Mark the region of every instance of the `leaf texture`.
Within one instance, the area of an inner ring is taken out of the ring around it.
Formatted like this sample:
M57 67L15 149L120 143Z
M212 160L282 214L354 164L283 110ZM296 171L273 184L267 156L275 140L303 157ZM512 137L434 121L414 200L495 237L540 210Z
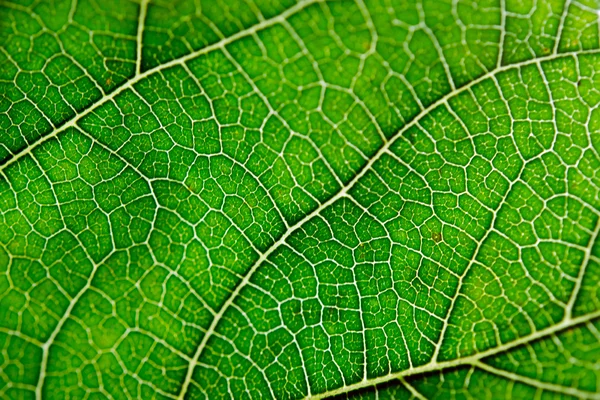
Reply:
M600 398L600 17L598 0L436 0L406 1L140 0L58 0L54 1L0 0L0 398L143 398L475 398Z

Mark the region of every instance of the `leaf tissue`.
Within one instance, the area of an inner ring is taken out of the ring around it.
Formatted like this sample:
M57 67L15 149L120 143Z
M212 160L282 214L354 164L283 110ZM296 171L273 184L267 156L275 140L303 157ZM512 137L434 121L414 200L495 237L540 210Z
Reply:
M353 399L599 399L600 391L600 0L0 0L0 399L290 399L335 397Z

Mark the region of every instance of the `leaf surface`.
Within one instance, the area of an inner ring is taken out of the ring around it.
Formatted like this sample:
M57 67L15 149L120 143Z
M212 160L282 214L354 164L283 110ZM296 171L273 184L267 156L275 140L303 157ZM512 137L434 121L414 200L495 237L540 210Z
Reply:
M595 1L508 0L395 2L384 0L326 1L105 1L0 2L0 354L0 398L300 398L599 398L600 389L600 110L600 5Z

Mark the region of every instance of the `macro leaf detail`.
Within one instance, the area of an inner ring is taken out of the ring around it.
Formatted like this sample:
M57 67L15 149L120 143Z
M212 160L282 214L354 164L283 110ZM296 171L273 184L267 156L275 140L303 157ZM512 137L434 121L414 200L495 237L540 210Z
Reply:
M54 1L0 0L0 398L283 398L600 398L600 3L596 0L408 0L282 0L139 0L60 0Z

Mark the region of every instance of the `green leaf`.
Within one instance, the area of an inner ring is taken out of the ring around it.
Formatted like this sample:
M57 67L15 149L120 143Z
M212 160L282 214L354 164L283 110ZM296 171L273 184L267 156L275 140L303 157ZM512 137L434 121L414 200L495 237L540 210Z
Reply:
M596 0L447 0L395 1L153 0L57 1L0 0L0 398L290 398L339 396L343 398L600 398L600 3Z

